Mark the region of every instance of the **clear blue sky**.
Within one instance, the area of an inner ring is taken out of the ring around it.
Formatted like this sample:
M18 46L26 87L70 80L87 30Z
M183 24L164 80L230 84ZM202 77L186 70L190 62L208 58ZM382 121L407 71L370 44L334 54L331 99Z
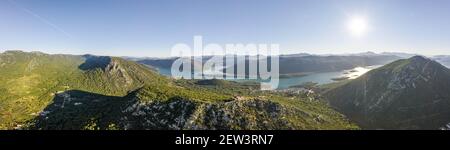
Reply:
M11 49L20 49L28 51L37 50L49 53L91 54L125 56L168 56L173 45L181 42L192 44L193 35L202 35L205 43L279 43L283 53L345 53L371 51L379 52L390 51L419 53L427 55L438 54L450 54L450 0L375 0L371 1L361 0L0 0L0 51ZM370 27L361 38L352 36L347 26L354 15L364 17L366 24Z

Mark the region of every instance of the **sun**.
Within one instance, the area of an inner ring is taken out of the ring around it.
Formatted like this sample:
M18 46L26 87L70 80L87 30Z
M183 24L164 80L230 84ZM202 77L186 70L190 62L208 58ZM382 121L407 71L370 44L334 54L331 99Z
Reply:
M357 16L353 16L355 17L351 17L349 21L347 26L349 31L350 31L351 35L357 37L361 37L365 35L367 33L368 29L368 22L366 18L365 17Z

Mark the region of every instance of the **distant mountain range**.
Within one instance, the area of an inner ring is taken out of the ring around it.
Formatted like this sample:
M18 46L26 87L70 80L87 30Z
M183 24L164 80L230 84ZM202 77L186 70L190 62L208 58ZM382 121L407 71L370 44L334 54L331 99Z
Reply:
M325 93L325 95L330 104L353 120L357 122L361 127L371 129L438 129L445 126L450 120L450 70L437 62L421 56L415 56L408 59L402 59L373 70L356 79L330 90Z
M377 55L379 54L363 55L359 54L357 55L332 55L328 56L312 55L307 56L295 57L284 56L280 57L280 74L292 74L310 72L328 72L345 70L354 68L360 66L383 65L396 60L400 59L400 57L389 55Z
M438 55L431 58L433 59L440 63L448 68L450 68L450 55Z
M305 53L284 55L279 55L280 73L283 76L291 76L302 75L315 72L328 72L345 70L350 69L361 66L383 65L402 58L394 55L390 55L378 54L371 52L366 53L351 54L341 55L314 55ZM137 62L158 68L170 68L172 64L179 57L172 57L174 58L150 59L145 59L127 58L133 60L137 60ZM246 61L236 61L236 64L233 66L227 65L226 68L241 66L247 66L246 71L248 74L248 67L249 61L254 61L256 56L235 56L238 57L245 57L242 59ZM194 65L200 65L205 62L213 56L205 56L202 58L203 62L202 63L198 60L194 61Z
M339 71L351 69L357 67L380 65L384 65L399 59L417 56L418 54L391 52L376 53L368 51L370 52L347 54L338 55L334 54L326 55L317 55L305 53L293 54L285 54L279 56L280 64L280 73L281 77L286 77L303 76L311 73ZM156 69L161 68L170 69L173 62L180 57L160 58L143 58L125 57L125 59L135 61L149 66ZM255 60L255 56L235 56L238 57L244 57L245 61L239 62L238 60L234 66L227 66L224 68L229 68L233 67L236 69L237 66L246 66L246 75L248 75L248 67L249 61ZM450 55L437 55L435 56L431 56L430 58L442 64L447 67L450 67ZM198 59L193 61L195 65L200 65L204 63L213 56L204 56L201 63ZM235 76L237 73L235 70ZM223 70L225 73L226 69Z
M397 56L403 58L409 58L414 56L418 56L419 54L404 53L398 52L384 52L380 54L385 55L392 55Z

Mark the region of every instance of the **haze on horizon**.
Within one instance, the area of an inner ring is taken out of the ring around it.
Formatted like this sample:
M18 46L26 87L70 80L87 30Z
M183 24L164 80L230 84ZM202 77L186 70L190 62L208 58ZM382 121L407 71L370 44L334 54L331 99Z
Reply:
M234 0L223 1L215 0L210 1L202 0L158 0L154 1L138 0L123 1L119 0L98 0L94 1L84 0L73 1L35 0L5 0L0 2L0 34L0 51L11 50L41 51L46 53L87 54L122 56L163 57L169 56L171 47L178 43L193 44L193 36L202 35L204 44L215 43L223 45L231 43L279 43L282 54L302 53L325 54L357 53L370 51L377 52L398 52L413 53L425 55L450 55L450 0L333 0L248 0L244 1Z

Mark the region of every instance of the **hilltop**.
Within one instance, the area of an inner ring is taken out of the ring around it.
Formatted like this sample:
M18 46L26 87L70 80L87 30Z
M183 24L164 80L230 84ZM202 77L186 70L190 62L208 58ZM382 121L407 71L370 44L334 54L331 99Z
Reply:
M345 114L354 121L356 121L361 127L371 129L438 129L450 122L450 110L449 112L450 102L450 70L438 63L428 58L420 56L415 56L408 59L399 60L373 70L360 77L328 91L324 94L333 107Z
M9 51L0 54L0 107L0 129L45 129L49 130L60 129L127 129L131 130L136 129L357 129L355 125L351 123L341 114L335 111L319 100L311 101L306 97L295 97L269 92L260 91L251 84L241 84L222 80L200 81L195 80L171 79L160 75L151 69L143 65L117 57L84 55L51 55L43 53L30 53L18 51Z

